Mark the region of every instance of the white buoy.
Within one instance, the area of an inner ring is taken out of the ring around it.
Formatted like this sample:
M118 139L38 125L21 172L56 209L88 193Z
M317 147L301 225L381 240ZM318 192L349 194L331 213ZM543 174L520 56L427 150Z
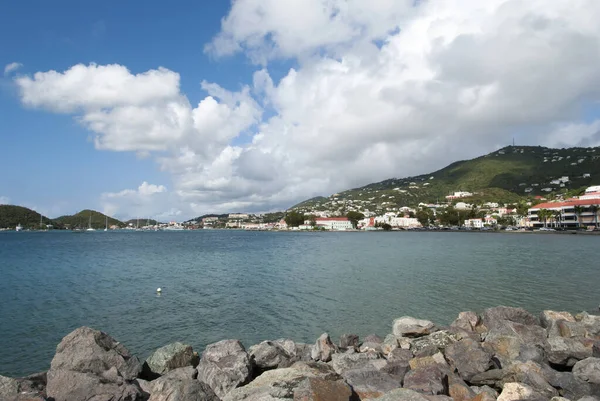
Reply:
M159 288L158 287L156 291L158 292L156 293L161 293L162 291L160 287Z

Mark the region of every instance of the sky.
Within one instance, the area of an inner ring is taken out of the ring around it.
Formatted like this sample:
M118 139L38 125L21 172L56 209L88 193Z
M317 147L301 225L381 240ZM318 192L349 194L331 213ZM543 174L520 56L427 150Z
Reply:
M261 212L286 209L299 201L386 179L428 173L452 162L485 154L512 143L555 147L600 146L600 2L593 0L268 0L146 2L101 2L24 0L0 5L0 203L25 205L53 218L89 207L119 218L147 217L180 221L208 213Z

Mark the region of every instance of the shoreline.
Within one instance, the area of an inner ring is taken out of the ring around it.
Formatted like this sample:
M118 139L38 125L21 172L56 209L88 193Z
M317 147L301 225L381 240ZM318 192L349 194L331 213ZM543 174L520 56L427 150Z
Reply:
M393 320L392 332L383 338L373 334L361 339L355 334L343 334L337 342L324 332L313 344L297 343L290 339L268 340L247 348L238 340L230 339L207 345L200 356L191 346L177 342L159 348L145 361L141 361L122 344L105 333L86 327L80 327L64 337L58 346L49 371L20 378L0 377L0 399L14 401L36 400L82 401L94 398L118 401L173 401L196 400L227 401L288 400L316 401L321 400L439 401L446 400L484 401L549 400L559 396L571 401L600 396L600 317L584 312L577 314L545 310L537 317L521 308L500 306L486 309L481 313L464 311L448 326L439 326L430 321L404 316Z

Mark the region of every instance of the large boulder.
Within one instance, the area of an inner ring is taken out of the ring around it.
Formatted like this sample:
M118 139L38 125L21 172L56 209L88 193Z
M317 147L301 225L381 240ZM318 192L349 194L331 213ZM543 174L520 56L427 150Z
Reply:
M3 400L12 397L16 396L19 392L19 386L17 380L8 377L0 376L0 399Z
M446 371L435 365L430 365L418 369L409 371L404 378L404 383L403 387L420 392L421 393L434 395L441 394L447 394L447 385L448 379Z
M475 332L480 320L479 316L475 312L469 311L464 312L460 312L458 316L450 326L452 328L457 328L463 330L467 332Z
M524 362L530 360L540 363L544 363L546 358L545 349L547 346L547 331L540 326L534 325L527 325L507 320L499 320L494 321L492 329L485 335L485 340L483 344L484 349L491 353L500 363L503 368L516 361Z
M573 400L578 400L583 397L593 394L599 394L599 387L595 385L586 382L576 377L570 372L561 372L554 370L547 366L542 366L544 378L549 383L555 388L559 390L560 394L564 397Z
M306 392L304 380L308 378L315 378L326 381L336 382L343 381L342 377L335 372L329 365L319 362L296 362L291 367L271 370L265 372L245 386L234 389L221 399L224 401L261 401L265 400L276 401L290 400L294 398L294 393L296 389L300 388L299 392Z
M482 323L487 329L491 329L502 323L504 321L508 321L528 326L529 325L539 325L539 320L533 315L524 309L522 308L518 308L502 306L489 308L484 311L482 315Z
M487 386L498 387L498 385L504 377L505 371L502 369L493 369L482 373L479 373L471 377L472 378L468 381L472 384L478 386Z
M255 365L259 371L263 371L277 368L288 367L296 360L296 344L291 340L279 340L275 341L264 341L249 348L248 352Z
M540 322L541 326L547 329L553 326L556 322L561 321L575 322L575 319L571 313L562 311L562 312L547 310L543 310L540 315Z
M374 352L367 352L365 353L346 353L342 354L340 353L332 355L332 362L331 364L333 368L337 373L342 375L350 370L365 369L377 369L377 367L387 364L386 360L380 357L380 355Z
M208 345L202 354L200 362L197 368L198 372L198 380L208 384L217 395L222 398L230 391L247 383L251 380L253 372L253 367L250 358L242 344L239 340L222 340L222 341Z
M436 330L434 325L431 321L418 319L409 316L405 316L394 320L393 325L393 334L399 337L418 337L431 334Z
M343 349L351 348L358 349L359 345L360 345L359 336L355 334L344 334L340 336L339 345L340 348Z
M573 375L579 379L585 382L593 384L600 385L600 358L591 357L580 361L575 364L572 371Z
M148 401L218 401L220 400L208 384L201 382L190 377L184 377L177 375L168 374L151 382L151 395Z
M81 327L66 336L57 347L56 353L51 363L51 367L47 374L47 396L57 401L101 400L122 401L142 400L145 395L133 380L141 373L141 365L138 359L130 354L124 346L105 333L86 327Z
M359 396L360 400L370 399L379 397L393 389L402 387L402 378L398 376L374 369L357 369L345 372L343 376L346 381L352 388L355 393Z
M420 338L414 339L411 344L411 349L415 356L424 355L432 355L440 351L444 351L449 346L457 341L458 339L457 335L445 330L442 330Z
M547 339L546 353L549 361L553 364L568 367L572 367L576 362L593 356L593 348L594 344L593 340L582 338L572 338L558 337L554 336Z
M197 361L192 346L177 342L176 342L157 349L146 361L147 366L149 367L150 371L156 374L161 375L165 374L171 370L187 366L194 366Z
M334 344L332 342L328 334L324 332L317 340L315 344L312 349L311 355L312 359L316 361L329 362L331 359L333 354L338 351L338 347Z
M502 380L502 384L516 382L528 385L537 393L548 399L559 395L558 391L546 380L544 372L541 366L531 361L523 363L514 363L509 369L505 371L505 375Z
M576 321L580 322L584 326L588 332L590 336L595 337L600 337L600 316L596 315L590 315L586 311L575 316Z
M497 401L546 401L549 399L542 396L529 386L521 383L514 382L512 383L507 383L504 387Z
M468 338L466 338L448 346L445 351L446 358L450 364L452 366L456 369L458 373L464 380L469 381L475 375L487 371L491 366L491 356L488 352L484 350L480 343Z
M303 380L294 390L293 397L294 401L319 401L323 400L332 401L347 401L351 399L353 394L351 387L342 380L334 381L311 377Z

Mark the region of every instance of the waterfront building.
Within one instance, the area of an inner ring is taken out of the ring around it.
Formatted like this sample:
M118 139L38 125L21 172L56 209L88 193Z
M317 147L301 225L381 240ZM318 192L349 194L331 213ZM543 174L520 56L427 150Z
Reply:
M600 197L596 198L584 199L577 199L573 198L558 202L549 202L536 205L528 210L528 216L532 226L536 228L547 226L567 228L588 227L594 227L598 225L598 211L600 208ZM543 209L551 211L554 214L546 216L544 222L544 215L540 219L539 212Z
M325 228L325 229L342 231L347 230L353 229L352 223L348 219L347 217L329 217L325 218L316 218L315 221L317 226Z

